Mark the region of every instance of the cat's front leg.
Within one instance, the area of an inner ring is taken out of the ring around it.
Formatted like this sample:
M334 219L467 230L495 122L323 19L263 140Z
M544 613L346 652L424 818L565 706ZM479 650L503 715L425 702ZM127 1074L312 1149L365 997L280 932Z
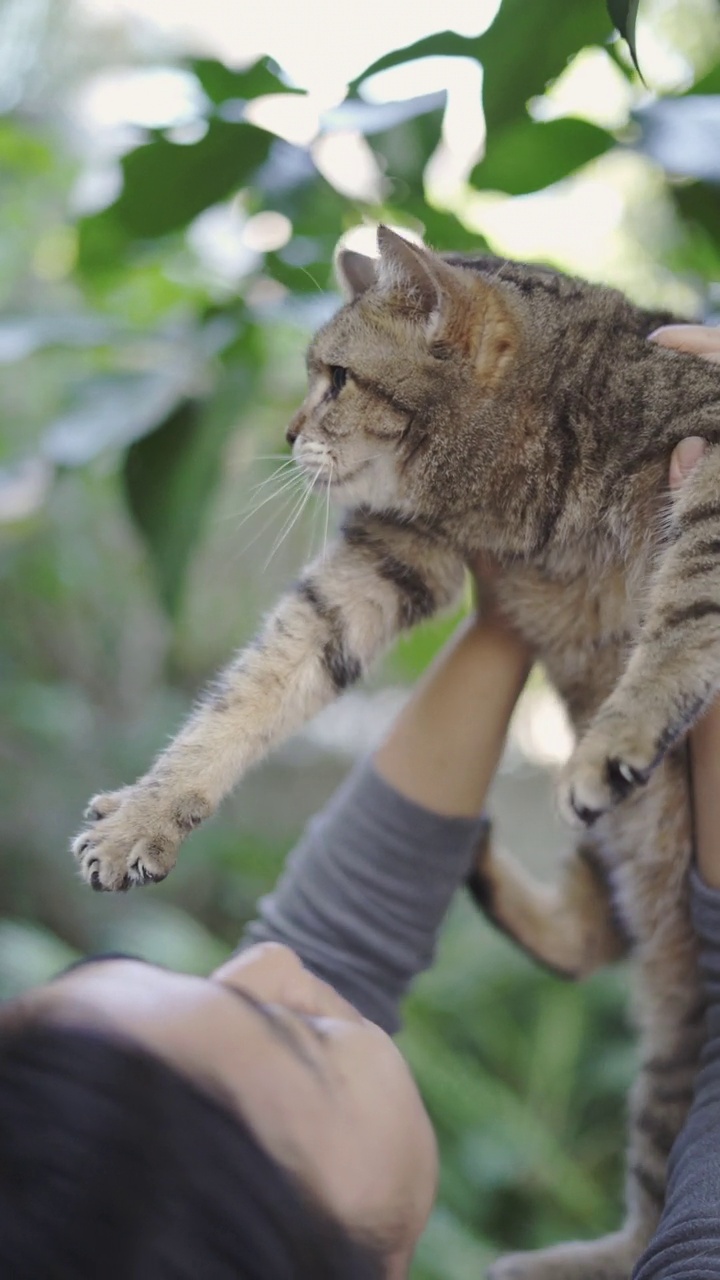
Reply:
M462 586L464 569L457 555L440 540L391 518L356 514L347 521L339 541L323 560L310 567L268 620L255 641L226 668L174 741L159 757L147 775L132 786L93 799L86 813L89 823L72 845L83 878L97 890L123 890L132 886L162 880L174 866L182 839L214 811L245 771L357 679L400 632L454 602Z
M670 537L652 582L643 630L621 680L601 708L572 756L562 781L560 799L567 817L587 826L642 785L670 748L684 736L720 687L720 447L709 450L675 499Z

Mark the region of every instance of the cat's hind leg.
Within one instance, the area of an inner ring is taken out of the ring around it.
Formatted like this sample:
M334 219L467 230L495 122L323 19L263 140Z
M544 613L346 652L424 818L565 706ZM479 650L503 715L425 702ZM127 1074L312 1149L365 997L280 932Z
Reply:
M622 957L628 950L629 941L615 912L608 886L593 850L589 844L581 844L565 862L557 885L544 884L533 877L514 857L498 848L489 833L480 849L467 885L476 903L492 923L510 937L535 960L558 975L570 979L582 979L597 969Z
M633 1267L643 1247L642 1242L623 1231L607 1236L598 1241L576 1242L554 1246L535 1251L514 1253L500 1257L487 1271L488 1280L630 1280Z
M684 1121L691 1102L698 1059L704 1037L703 1004L695 986L689 981L677 1000L671 999L665 1013L653 1019L654 1032L644 1036L642 1066L631 1096L628 1159L626 1181L627 1220L621 1230L592 1241L569 1242L534 1251L504 1255L489 1269L488 1280L630 1280L634 1267L657 1228L664 1203L668 1155Z

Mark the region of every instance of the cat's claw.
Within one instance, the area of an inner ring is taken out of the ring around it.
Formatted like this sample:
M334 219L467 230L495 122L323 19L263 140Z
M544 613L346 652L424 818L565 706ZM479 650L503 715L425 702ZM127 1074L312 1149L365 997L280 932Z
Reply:
M207 801L197 794L186 794L170 803L159 795L156 789L141 783L116 792L93 797L85 813L88 824L73 841L71 847L83 879L96 891L125 891L134 886L156 883L164 879L173 868L181 841L209 812Z
M656 761L656 752L651 755L647 745L623 740L626 736L618 732L603 731L591 730L581 742L572 757L561 780L559 791L559 804L564 817L575 827L590 827L605 813L619 804L647 782Z

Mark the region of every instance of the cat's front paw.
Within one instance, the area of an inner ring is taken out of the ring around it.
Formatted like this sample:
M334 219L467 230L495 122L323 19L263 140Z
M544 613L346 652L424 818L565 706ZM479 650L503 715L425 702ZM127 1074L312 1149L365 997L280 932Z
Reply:
M94 797L85 812L88 824L73 841L71 847L83 879L97 891L125 891L133 886L159 882L165 878L174 866L181 840L210 813L210 806L205 798L195 793L186 794L169 801L157 784L141 782L134 786Z
M646 783L658 758L657 745L643 731L642 725L634 726L624 720L607 720L596 727L592 727L578 745L563 774L559 790L560 810L572 826L590 827L600 817Z

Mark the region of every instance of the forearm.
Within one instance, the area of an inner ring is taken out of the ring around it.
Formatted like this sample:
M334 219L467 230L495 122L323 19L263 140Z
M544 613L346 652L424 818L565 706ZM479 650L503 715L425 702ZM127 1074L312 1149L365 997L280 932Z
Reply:
M447 646L410 701L372 762L356 768L325 810L313 822L292 855L274 893L261 903L259 917L249 928L243 944L271 940L289 944L310 968L338 989L367 1016L392 1032L399 1026L399 1002L415 976L432 963L438 932L456 887L466 879L486 824L479 816L502 747L508 719L524 678L528 660L525 650L496 624L471 623Z
M701 970L708 1003L706 1040L690 1113L671 1153L665 1206L657 1232L633 1273L633 1280L717 1280L720 1276L720 891L711 888L694 875L692 899L694 922L700 945Z
M474 816L481 810L502 751L508 720L527 675L531 654L522 642L498 621L479 622L473 617L462 626L431 667L375 755L374 762L378 773L405 797L440 814Z
M691 1111L671 1153L666 1201L660 1225L634 1275L634 1280L706 1280L720 1276L720 789L717 776L720 757L720 715L716 706L694 729L691 742L697 870L692 876L692 903L693 921L700 949L700 967L707 1004L707 1035Z
M332 985L364 1015L391 1033L399 1029L399 1005L414 977L432 963L439 930L456 887L466 878L485 825L483 818L448 817L435 814L398 794L367 763L356 767L328 805L312 822L289 858L276 890L260 903L258 917L247 929L241 947L269 940L289 945L312 971Z

